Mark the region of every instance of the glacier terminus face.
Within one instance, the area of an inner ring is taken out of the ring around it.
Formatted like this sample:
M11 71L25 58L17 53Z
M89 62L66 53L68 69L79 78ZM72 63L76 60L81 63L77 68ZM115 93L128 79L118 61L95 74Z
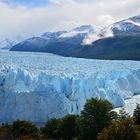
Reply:
M94 60L77 58L63 57L51 54L43 53L4 52L3 52L0 52L0 122L11 122L15 120L20 119L29 120L35 123L42 123L46 122L50 118L57 117L62 117L67 114L79 114L83 107L87 99L94 98L108 99L115 107L119 107L124 105L124 100L131 98L136 94L140 94L140 62L136 61L121 61L99 60Z

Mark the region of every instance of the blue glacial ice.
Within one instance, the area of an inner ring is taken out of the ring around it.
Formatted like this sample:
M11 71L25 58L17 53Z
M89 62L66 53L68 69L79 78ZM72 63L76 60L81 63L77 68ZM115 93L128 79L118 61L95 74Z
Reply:
M83 107L87 99L90 99L91 97L95 97L108 100L116 107L123 106L126 99L131 99L135 93L140 93L140 62L136 61L120 61L98 60L85 59L77 58L63 57L51 54L43 53L4 52L0 52L0 122L11 122L17 119L29 120L36 123L41 123L46 122L49 118L56 117L61 117L67 114L79 114Z

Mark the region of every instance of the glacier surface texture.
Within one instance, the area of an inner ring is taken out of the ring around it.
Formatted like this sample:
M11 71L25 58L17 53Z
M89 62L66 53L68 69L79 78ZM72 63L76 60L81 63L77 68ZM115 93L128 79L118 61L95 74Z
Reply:
M87 99L90 99L91 97L95 97L108 100L116 107L124 105L124 100L132 98L136 94L140 94L140 62L136 61L120 61L98 60L83 59L77 58L63 57L51 54L44 53L30 53L4 52L0 52L0 122L11 122L17 119L29 120L35 123L41 123L46 122L49 118L56 117L61 117L67 114L79 114L83 107Z

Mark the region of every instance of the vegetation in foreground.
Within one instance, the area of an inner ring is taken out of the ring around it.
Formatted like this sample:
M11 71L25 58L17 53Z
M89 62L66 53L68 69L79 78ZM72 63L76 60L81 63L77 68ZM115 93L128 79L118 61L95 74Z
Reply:
M125 112L124 108L121 109L118 115L116 112L112 111L113 107L107 100L103 100L93 99L93 98L89 100L88 99L80 116L72 115L68 115L60 119L55 118L48 120L48 122L41 128L37 128L35 125L28 121L17 120L10 125L8 124L3 124L0 128L0 140L140 140L140 107L138 104L137 106L132 117L131 117Z

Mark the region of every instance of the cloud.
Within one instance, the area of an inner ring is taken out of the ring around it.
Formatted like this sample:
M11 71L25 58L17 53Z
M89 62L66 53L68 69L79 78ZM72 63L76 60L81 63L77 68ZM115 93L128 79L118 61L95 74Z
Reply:
M104 23L104 25L108 25L114 22L114 19L111 15L107 14L105 14L105 15L103 14L99 16L97 16L97 20L99 23L100 24Z
M42 33L47 31L58 30L70 29L76 26L78 26L82 24L89 24L99 26L105 26L119 20L129 17L137 15L140 13L139 0L116 0L80 0L49 0L46 5L42 6L38 2L40 1L38 0L34 0L34 5L37 5L34 7L26 6L25 2L26 1L22 2L19 0L21 2L17 4L13 6L10 4L2 2L0 4L0 40L7 37L12 38L16 37L17 36L22 36L26 38L30 37L31 36L39 35ZM41 4L44 0L40 0ZM16 0L10 0L13 1L18 1Z

